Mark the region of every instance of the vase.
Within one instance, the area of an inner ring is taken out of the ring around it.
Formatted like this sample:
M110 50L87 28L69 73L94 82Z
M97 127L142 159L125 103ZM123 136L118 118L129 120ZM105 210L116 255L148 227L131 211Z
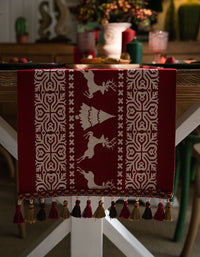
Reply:
M124 31L131 26L131 23L121 22L123 23L112 23L104 24L103 27L103 32L104 44L103 49L105 56L111 58L115 58L119 59L121 55L122 51L122 32Z

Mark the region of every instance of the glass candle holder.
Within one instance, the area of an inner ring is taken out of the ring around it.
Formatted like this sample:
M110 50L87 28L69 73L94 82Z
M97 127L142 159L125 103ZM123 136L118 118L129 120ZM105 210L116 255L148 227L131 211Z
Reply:
M156 31L154 32L149 32L149 50L153 52L155 57L154 58L154 62L156 63L160 63L160 58L162 53L167 49L168 39L168 32L162 31Z
M80 54L81 54L81 58L83 58L88 57L89 53L95 50L95 36L94 32L78 32L77 35L77 48Z

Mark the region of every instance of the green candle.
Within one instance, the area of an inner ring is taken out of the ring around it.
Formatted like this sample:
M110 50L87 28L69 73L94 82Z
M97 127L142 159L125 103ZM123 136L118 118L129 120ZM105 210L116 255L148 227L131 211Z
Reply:
M135 37L132 41L126 44L126 53L127 51L130 55L132 61L130 62L133 63L140 64L141 66L142 62L142 47L143 47L142 43L140 43Z

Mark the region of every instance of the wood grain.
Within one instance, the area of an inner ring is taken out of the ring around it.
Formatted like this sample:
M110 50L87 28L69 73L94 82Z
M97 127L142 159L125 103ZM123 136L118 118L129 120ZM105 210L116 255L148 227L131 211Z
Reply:
M180 86L200 86L200 69L179 69L181 70L177 70L177 85Z
M17 100L17 71L13 70L7 71L1 70L0 73L0 103L11 102L16 102Z
M200 102L200 69L180 69L182 70L177 70L177 91L176 89L177 95L177 103L193 103ZM10 70L8 71L4 70L0 70L0 102L16 102L17 96L17 71L15 70Z

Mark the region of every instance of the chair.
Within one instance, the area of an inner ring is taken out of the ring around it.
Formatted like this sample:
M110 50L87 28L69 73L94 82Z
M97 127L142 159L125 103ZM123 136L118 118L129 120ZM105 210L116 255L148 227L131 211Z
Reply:
M194 243L199 226L200 214L200 143L196 143L198 144L194 144L193 149L193 154L195 158L197 161L197 165L195 183L195 188L193 198L192 212L190 224L189 229L185 243L181 254L180 257L188 257L190 253Z
M189 194L190 181L194 179L195 175L196 161L192 156L192 148L194 144L199 143L200 143L200 136L196 134L190 134L187 138L180 143L176 148L176 171L174 187L174 194L175 196L177 190L179 179L180 177L181 181L181 197L179 214L175 232L174 237L174 241L179 242L181 239L184 226L186 213L187 209Z

